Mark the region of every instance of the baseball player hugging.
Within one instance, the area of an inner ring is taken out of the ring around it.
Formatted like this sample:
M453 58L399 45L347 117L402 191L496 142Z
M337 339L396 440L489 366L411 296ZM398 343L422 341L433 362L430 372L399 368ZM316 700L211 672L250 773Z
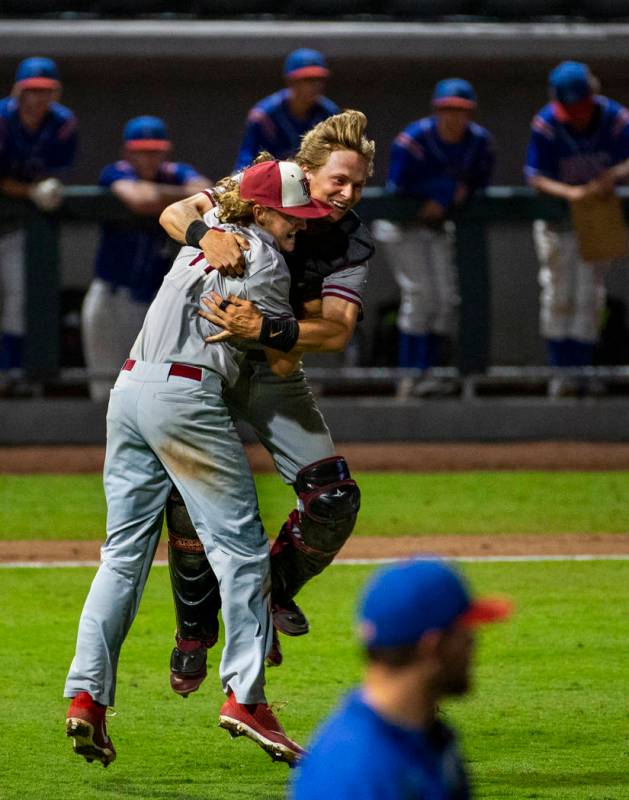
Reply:
M117 665L121 647L136 614L162 528L164 509L173 484L181 495L220 586L226 641L220 668L222 686L227 698L220 711L219 724L235 735L247 735L277 760L294 762L303 750L287 737L264 697L264 662L273 638L268 597L270 585L268 540L261 523L254 483L243 447L223 397L223 389L236 381L244 353L234 342L207 343L205 339L219 329L198 315L200 299L212 289L255 300L273 320L269 333L275 349L267 354L273 370L288 375L298 361L285 355L294 345L299 330L289 303L290 274L280 251L294 249L296 232L305 226L305 219L328 215L329 207L310 198L302 170L294 163L271 161L246 170L240 184L229 180L214 221L242 234L249 243L246 274L240 279L223 277L196 249L184 248L174 262L146 316L141 331L111 393L108 409L104 484L107 503L107 536L101 552L102 559L81 614L76 651L66 682L65 695L72 699L67 715L66 734L73 738L75 753L107 765L117 756L105 726L105 708L114 703Z

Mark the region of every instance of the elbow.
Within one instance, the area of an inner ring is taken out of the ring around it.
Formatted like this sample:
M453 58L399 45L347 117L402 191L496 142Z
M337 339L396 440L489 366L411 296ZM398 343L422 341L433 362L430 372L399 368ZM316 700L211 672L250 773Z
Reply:
M172 222L172 215L171 206L167 206L167 207L163 209L159 217L159 223L167 232Z
M344 329L330 338L326 344L326 350L331 353L341 353L345 351L351 340L353 335L353 330Z

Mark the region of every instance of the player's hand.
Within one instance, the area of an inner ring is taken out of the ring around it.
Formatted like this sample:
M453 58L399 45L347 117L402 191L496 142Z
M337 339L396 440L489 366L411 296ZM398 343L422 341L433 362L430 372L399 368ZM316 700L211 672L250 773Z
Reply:
M427 200L422 206L419 212L420 221L424 222L425 224L432 225L440 223L444 220L446 213L446 208L435 200Z
M210 343L224 340L233 336L243 339L257 341L260 335L262 326L262 314L252 301L242 299L230 293L229 298L224 298L213 290L210 297L202 297L201 302L205 308L200 309L198 315L222 328L222 332L206 338L205 341Z
M465 183L459 182L456 188L453 200L453 204L458 207L468 201L469 195L469 187Z
M608 197L613 193L616 181L616 176L612 170L607 170L595 179L589 182L586 187L587 189L588 196L593 196L602 199Z
M588 190L586 185L566 185L566 200L573 202L577 202L583 199L588 196Z
M63 185L57 178L52 177L33 183L29 191L29 198L37 207L40 211L50 212L56 210L61 204L63 200Z
M246 238L240 235L216 230L209 230L200 240L200 244L208 264L215 268L223 275L230 277L237 277L243 274L245 269L244 251L249 250L250 246Z

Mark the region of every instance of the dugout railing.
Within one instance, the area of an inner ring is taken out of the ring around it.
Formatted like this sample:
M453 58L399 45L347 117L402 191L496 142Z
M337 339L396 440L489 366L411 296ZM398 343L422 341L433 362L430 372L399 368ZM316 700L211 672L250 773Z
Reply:
M569 217L569 206L562 201L538 195L529 188L496 186L477 196L456 217L455 249L461 296L456 367L435 371L439 374L462 379L462 396L470 397L486 387L530 386L548 381L553 373L546 367L490 366L491 291L488 244L488 232L491 226L503 223L529 223L537 218L561 222ZM32 386L85 383L88 376L86 369L62 369L60 362L60 225L77 223L123 222L127 224L147 225L146 219L132 214L109 190L93 186L69 186L64 188L64 202L54 214L40 213L31 203L0 197L0 224L20 222L26 230L27 296L27 332L25 358L25 375ZM337 367L331 368L309 368L309 375L314 384L339 390L371 389L375 392L386 391L400 379L402 371L392 367ZM387 195L379 186L365 189L359 210L364 220L387 219L404 222L415 218L418 201ZM584 372L619 385L629 384L629 366L590 368ZM629 187L620 189L625 215L629 216ZM583 370L567 370L566 374L584 374Z

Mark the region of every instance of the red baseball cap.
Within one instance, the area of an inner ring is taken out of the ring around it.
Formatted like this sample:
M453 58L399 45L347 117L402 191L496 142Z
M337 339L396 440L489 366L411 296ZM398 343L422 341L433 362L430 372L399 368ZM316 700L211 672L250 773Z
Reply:
M300 167L296 163L287 161L265 161L250 167L244 171L240 184L240 197L244 200L254 201L262 206L283 212L290 216L302 218L319 218L327 216L332 211L331 206L311 198L308 181Z

